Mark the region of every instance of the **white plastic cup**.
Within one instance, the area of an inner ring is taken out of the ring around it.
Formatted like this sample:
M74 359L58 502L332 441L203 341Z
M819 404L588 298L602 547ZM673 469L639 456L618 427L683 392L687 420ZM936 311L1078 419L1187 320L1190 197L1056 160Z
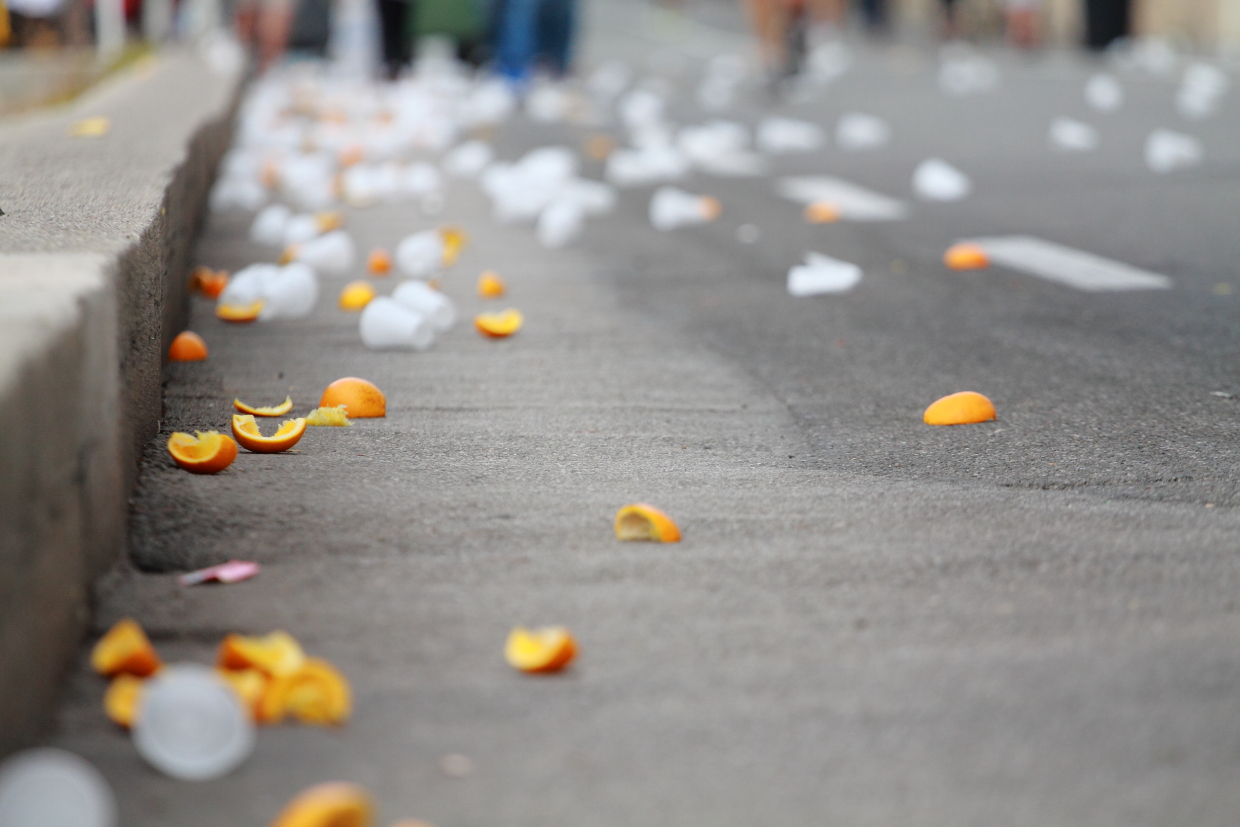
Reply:
M580 203L568 199L560 199L553 202L544 209L540 215L537 227L537 237L542 246L549 249L558 249L566 246L578 237L584 228L585 210Z
M320 230L318 219L313 214L305 213L293 216L286 223L282 239L285 246L307 242L319 236Z
M250 227L249 236L254 243L275 246L284 242L287 226L292 216L290 209L282 204L272 204L261 210L256 216Z
M140 713L132 729L133 741L140 755L157 770L180 780L204 781L222 777L243 763L253 750L255 735L252 715L235 692L210 668L195 664L177 664L166 668L148 681L144 688Z
M437 231L431 230L417 233L407 237L398 244L395 251L395 262L403 274L410 277L423 279L433 275L443 269L444 241Z
M718 216L718 204L711 199L689 193L673 187L662 187L654 193L649 208L649 219L655 229L664 232L680 227L708 223Z
M370 301L362 312L359 324L360 335L364 345L372 349L401 349L425 350L433 343L434 329L427 317L412 310L391 298L379 297Z
M277 319L298 319L307 317L312 313L318 298L318 282L314 270L303 262L294 262L287 265L265 281L263 292L264 305L259 316L259 321L269 321Z
M296 261L305 263L319 272L337 275L344 275L354 263L355 249L351 237L343 230L336 230L306 242L298 247Z
M446 332L456 321L456 309L450 298L421 281L412 280L404 282L397 286L392 295L393 301L420 315L426 317L433 329Z
M117 806L113 792L103 777L89 762L70 752L54 748L36 748L19 752L0 764L0 824L4 827L115 827L118 821Z

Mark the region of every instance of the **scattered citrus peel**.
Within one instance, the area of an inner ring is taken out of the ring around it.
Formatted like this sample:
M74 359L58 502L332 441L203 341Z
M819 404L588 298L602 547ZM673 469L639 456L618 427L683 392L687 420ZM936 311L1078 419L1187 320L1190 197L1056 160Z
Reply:
M68 134L73 137L102 137L110 132L111 122L109 118L101 116L96 116L79 120L70 125L68 129Z
M352 311L359 311L365 308L374 298L376 294L375 289L367 281L354 281L344 287L339 298L339 305L341 309Z
M475 326L478 331L491 338L504 338L512 335L521 329L523 325L523 317L520 311L511 308L499 313L483 313L475 317Z
M255 668L273 677L296 673L305 664L306 658L301 646L292 636L285 632L277 630L265 636L257 637L228 634L220 644L217 655L217 665L222 668L235 670Z
M224 321L236 323L244 323L256 321L264 306L263 301L259 300L247 305L217 305L215 312L216 317Z
M131 674L122 673L113 678L106 691L103 700L103 708L108 718L118 725L127 729L132 727L137 718L138 710L145 681L144 679Z
M247 414L234 414L231 423L232 432L238 443L250 451L257 453L275 453L289 450L296 445L304 434L306 427L305 418L286 420L271 437L263 436L253 415Z
M208 349L202 337L191 331L182 331L174 339L169 348L168 357L170 361L177 362L202 361L208 359Z
M832 223L840 221L841 214L837 206L831 202L817 201L806 206L803 213L805 221L813 224Z
M316 785L301 792L285 805L269 827L372 827L374 808L368 793L358 785L342 782L329 782Z
M506 291L506 285L499 275L493 271L486 271L480 275L478 282L477 290L478 295L483 298L496 298L502 296Z
M245 706L251 713L255 721L260 721L261 704L269 683L269 677L258 669L231 669L217 668L217 674L234 690Z
M318 658L307 658L301 668L294 672L274 677L263 696L260 708L260 719L267 723L277 723L290 716L304 723L319 725L332 725L344 723L350 717L352 705L349 682L336 668L326 661Z
M392 266L392 260L390 255L386 250L379 248L375 248L369 253L367 265L369 272L377 276L384 276L390 273Z
M468 242L469 238L467 233L461 228L452 226L446 226L438 229L443 243L442 261L445 266L450 266L455 263L460 253Z
M614 529L617 539L629 541L679 542L680 533L677 525L670 517L659 509L644 503L635 503L622 507L615 516Z
M237 398L234 399L234 407L237 411L254 416L273 417L285 415L293 408L293 402L289 395L284 402L274 406L256 407L248 405Z
M140 625L131 618L125 618L115 623L96 644L92 650L91 657L92 668L101 675L131 674L140 677L146 677L156 672L162 665L159 657Z
M229 280L229 275L225 270L215 271L205 266L198 266L192 271L189 281L189 290L201 292L207 298L216 299L222 293Z
M380 389L369 381L355 377L344 377L333 382L326 388L319 403L321 408L345 405L347 416L351 418L361 418L382 417L386 416L386 398Z
M967 270L982 269L988 267L990 262L987 252L979 245L968 243L958 243L949 248L944 255L944 264L952 270Z
M992 402L982 394L970 391L965 391L946 396L931 404L924 413L923 420L928 425L948 425L973 424L997 419L997 412Z
M167 449L178 466L193 473L204 474L212 474L217 473L230 465L237 455L237 445L232 438L214 431L196 432L196 437L180 432L172 433L167 443Z
M558 671L568 665L576 655L576 643L568 629L560 626L529 630L523 627L514 627L507 638L504 653L506 661L513 667L521 671L533 673Z

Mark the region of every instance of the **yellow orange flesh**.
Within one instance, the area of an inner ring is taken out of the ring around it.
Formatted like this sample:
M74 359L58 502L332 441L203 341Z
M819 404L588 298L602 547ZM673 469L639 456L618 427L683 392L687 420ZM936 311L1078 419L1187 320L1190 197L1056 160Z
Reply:
M113 679L104 695L103 703L104 711L108 718L121 727L130 728L136 720L144 683L144 679L130 674L120 674Z
M973 424L996 419L997 413L993 404L986 396L975 392L967 391L949 395L938 400L927 408L923 416L924 423L931 425L946 425Z
M227 635L221 643L217 655L217 665L226 669L257 669L268 675L275 677L296 673L305 664L306 658L300 645L288 632L276 631L265 636L251 637L234 634Z
M359 311L365 308L375 297L375 289L366 281L354 281L345 286L339 298L339 308L350 311Z
M374 816L374 807L367 792L359 786L343 782L328 782L311 787L296 795L282 810L269 827L371 827Z
M260 709L260 720L269 723L276 723L290 716L304 723L319 725L334 725L346 722L351 714L351 689L347 680L333 665L321 659L308 658L300 670L274 678L264 694Z
M196 432L196 436L178 432L171 434L167 444L167 448L174 461L182 468L193 473L204 474L212 474L217 473L230 465L237 455L237 445L232 438L213 431L207 432Z
M234 407L237 411L254 416L272 417L285 415L293 408L293 402L290 395L284 402L274 406L256 407L251 406L236 398L234 400Z
M348 418L361 418L384 417L386 413L386 398L380 389L369 381L354 377L345 377L332 382L324 391L319 404L320 408L346 405Z
M804 218L809 223L831 223L839 221L841 216L837 207L833 203L822 201L810 203L804 210Z
M450 266L455 263L461 251L468 242L468 236L465 231L457 227L443 227L439 231L443 244L443 254L442 259L445 266Z
M232 432L238 443L251 452L260 453L275 453L288 450L295 446L304 434L306 427L305 418L286 420L272 436L266 437L262 435L253 416L248 414L235 414L232 418Z
M334 426L341 427L350 425L347 414L347 408L344 404L333 407L320 407L310 412L305 418L308 426Z
M576 643L567 627L548 627L531 630L516 626L509 634L504 651L506 661L513 667L523 672L548 672L563 669L576 655Z
M676 542L680 540L680 532L675 522L666 514L653 506L643 503L634 503L621 508L615 515L614 528L617 539L628 541Z
M191 331L183 331L175 337L169 348L168 357L170 361L178 362L201 361L208 358L208 349L204 340L197 334Z
M260 720L261 704L269 683L269 677L257 669L241 669L237 670L218 668L217 673L236 693L243 703L251 712L256 722Z
M480 275L477 287L477 292L480 297L485 298L496 298L502 296L506 291L506 285L496 272L492 271L486 271Z
M944 255L944 262L950 269L963 270L982 269L988 267L990 263L988 255L984 249L978 245L967 243L959 243L948 249Z
M392 260L390 254L385 250L377 248L370 252L368 259L368 269L371 274L378 276L383 276L390 273L392 266Z
M123 673L144 677L151 675L160 668L162 662L139 624L128 617L119 621L100 639L92 650L91 659L92 668L101 675L110 676Z
M216 317L224 321L239 323L253 322L257 319L263 308L263 302L260 300L248 305L217 305L215 312Z
M502 338L510 336L517 332L523 326L523 316L517 309L508 309L499 313L489 313L479 314L475 319L475 327L481 333L492 338Z

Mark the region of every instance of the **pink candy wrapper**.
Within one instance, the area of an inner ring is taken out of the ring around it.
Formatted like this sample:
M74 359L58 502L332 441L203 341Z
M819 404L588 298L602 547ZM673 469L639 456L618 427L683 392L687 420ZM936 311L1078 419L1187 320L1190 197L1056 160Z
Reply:
M228 584L242 581L251 578L260 571L260 565L254 562L233 560L222 564L205 568L178 576L178 581L181 585L186 586L212 581Z

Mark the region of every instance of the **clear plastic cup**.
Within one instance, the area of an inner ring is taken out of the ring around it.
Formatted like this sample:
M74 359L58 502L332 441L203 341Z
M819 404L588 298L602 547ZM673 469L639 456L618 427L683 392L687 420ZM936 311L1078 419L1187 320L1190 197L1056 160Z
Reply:
M330 274L345 274L352 265L355 257L355 248L351 238L345 230L335 230L301 244L297 251L296 260L309 265L317 271Z
M435 230L421 232L408 236L397 245L395 252L395 260L398 267L405 275L414 278L426 278L440 271L443 267L444 243L440 234Z
M302 262L294 262L279 269L278 273L267 278L264 284L263 295L264 304L259 316L260 321L268 321L276 319L297 319L304 318L312 313L318 298L318 281L314 269Z
M16 753L0 765L0 827L115 827L118 821L116 801L111 789L100 773L87 761L72 753L57 748L35 748Z
M362 312L359 324L360 335L365 346L372 349L404 349L423 350L432 344L434 337L434 329L427 317L390 298L380 297L372 300Z
M445 294L420 281L412 280L401 283L393 292L392 299L408 309L427 318L432 327L438 331L447 331L456 321L456 311L454 303Z
M200 781L222 777L244 762L253 750L255 735L251 714L234 691L209 668L195 664L178 664L167 667L149 681L144 688L140 711L132 730L133 741L140 755L157 770L177 779Z
M537 227L537 234L540 244L549 249L557 249L566 246L578 237L584 228L585 209L575 201L565 199L554 201L544 209L540 215Z
M281 204L272 204L261 210L256 216L249 230L249 238L256 243L272 246L280 245L284 240L287 227L292 215L288 207Z
M319 223L315 215L308 213L303 213L290 218L284 226L283 242L285 246L307 242L320 235Z

